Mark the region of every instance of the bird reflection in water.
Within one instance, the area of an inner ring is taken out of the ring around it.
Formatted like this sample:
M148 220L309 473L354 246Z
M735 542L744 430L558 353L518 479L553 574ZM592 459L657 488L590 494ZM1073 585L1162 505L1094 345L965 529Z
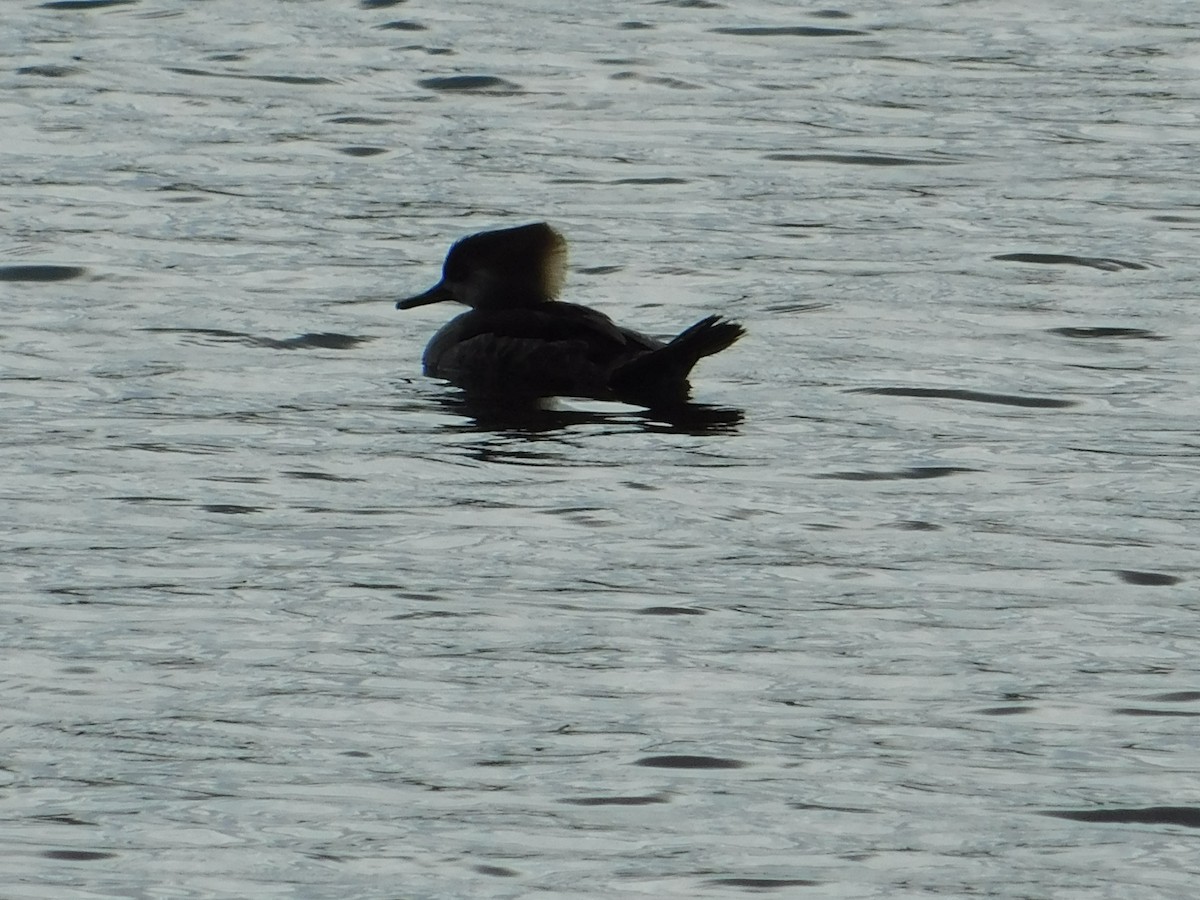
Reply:
M585 401L475 393L466 391L455 391L436 396L436 402L449 414L462 417L466 422L452 424L451 429L472 431L531 435L552 433L582 426L603 426L613 430L640 430L659 433L674 433L700 436L736 433L744 418L744 411L736 408L683 401L653 408L641 408L619 403L589 403Z

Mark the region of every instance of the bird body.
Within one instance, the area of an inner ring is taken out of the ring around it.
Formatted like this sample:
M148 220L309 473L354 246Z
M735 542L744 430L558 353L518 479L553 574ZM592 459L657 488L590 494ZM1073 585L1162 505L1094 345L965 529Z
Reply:
M398 302L397 308L406 309L443 300L455 300L473 307L442 326L429 343L422 358L425 374L443 379L475 393L537 397L573 396L623 400L650 406L687 400L689 391L688 374L699 359L727 348L745 332L741 326L717 316L707 317L666 342L620 326L596 309L554 300L566 275L566 241L544 222L468 236L452 246L444 263L442 280L427 292Z

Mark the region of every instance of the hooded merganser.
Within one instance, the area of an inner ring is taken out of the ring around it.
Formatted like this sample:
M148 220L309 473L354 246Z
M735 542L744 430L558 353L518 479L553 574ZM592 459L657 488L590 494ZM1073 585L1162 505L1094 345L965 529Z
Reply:
M427 345L423 358L424 374L444 379L474 393L536 397L569 396L624 400L652 406L686 401L689 391L688 374L699 359L726 349L744 333L742 326L714 315L700 320L667 343L620 326L595 309L555 300L566 277L567 241L546 223L538 223L473 234L456 242L447 253L441 280L426 292L397 302L397 308L406 309L450 299L473 307L441 328Z

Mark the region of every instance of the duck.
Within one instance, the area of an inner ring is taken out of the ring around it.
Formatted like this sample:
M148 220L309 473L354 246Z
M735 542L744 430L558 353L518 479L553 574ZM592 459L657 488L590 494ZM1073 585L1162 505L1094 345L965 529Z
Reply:
M426 346L422 360L424 374L439 378L476 395L538 398L563 396L622 401L650 407L687 402L690 396L689 374L699 360L728 348L746 332L741 325L718 315L709 315L665 341L617 324L605 314L589 307L557 300L566 278L569 245L563 235L544 221L471 234L452 244L445 258L440 280L426 291L398 301L395 308L405 310L450 300L470 307L438 330Z

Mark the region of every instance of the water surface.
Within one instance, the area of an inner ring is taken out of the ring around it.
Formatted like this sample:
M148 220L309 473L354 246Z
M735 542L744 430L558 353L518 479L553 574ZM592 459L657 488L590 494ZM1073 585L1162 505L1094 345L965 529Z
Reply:
M1192 897L1196 875L1200 694L1195 583L1200 456L1197 440L1197 19L1190 4L871 3L819 12L776 3L490 4L75 1L10 4L1 30L4 224L0 261L4 321L0 795L0 880L5 898L254 897ZM420 376L420 348L451 310L394 311L393 301L429 286L451 241L476 229L543 219L574 240L569 297L663 337L714 311L742 320L750 335L696 370L696 415L671 420L631 407L565 399L549 409L496 408Z

